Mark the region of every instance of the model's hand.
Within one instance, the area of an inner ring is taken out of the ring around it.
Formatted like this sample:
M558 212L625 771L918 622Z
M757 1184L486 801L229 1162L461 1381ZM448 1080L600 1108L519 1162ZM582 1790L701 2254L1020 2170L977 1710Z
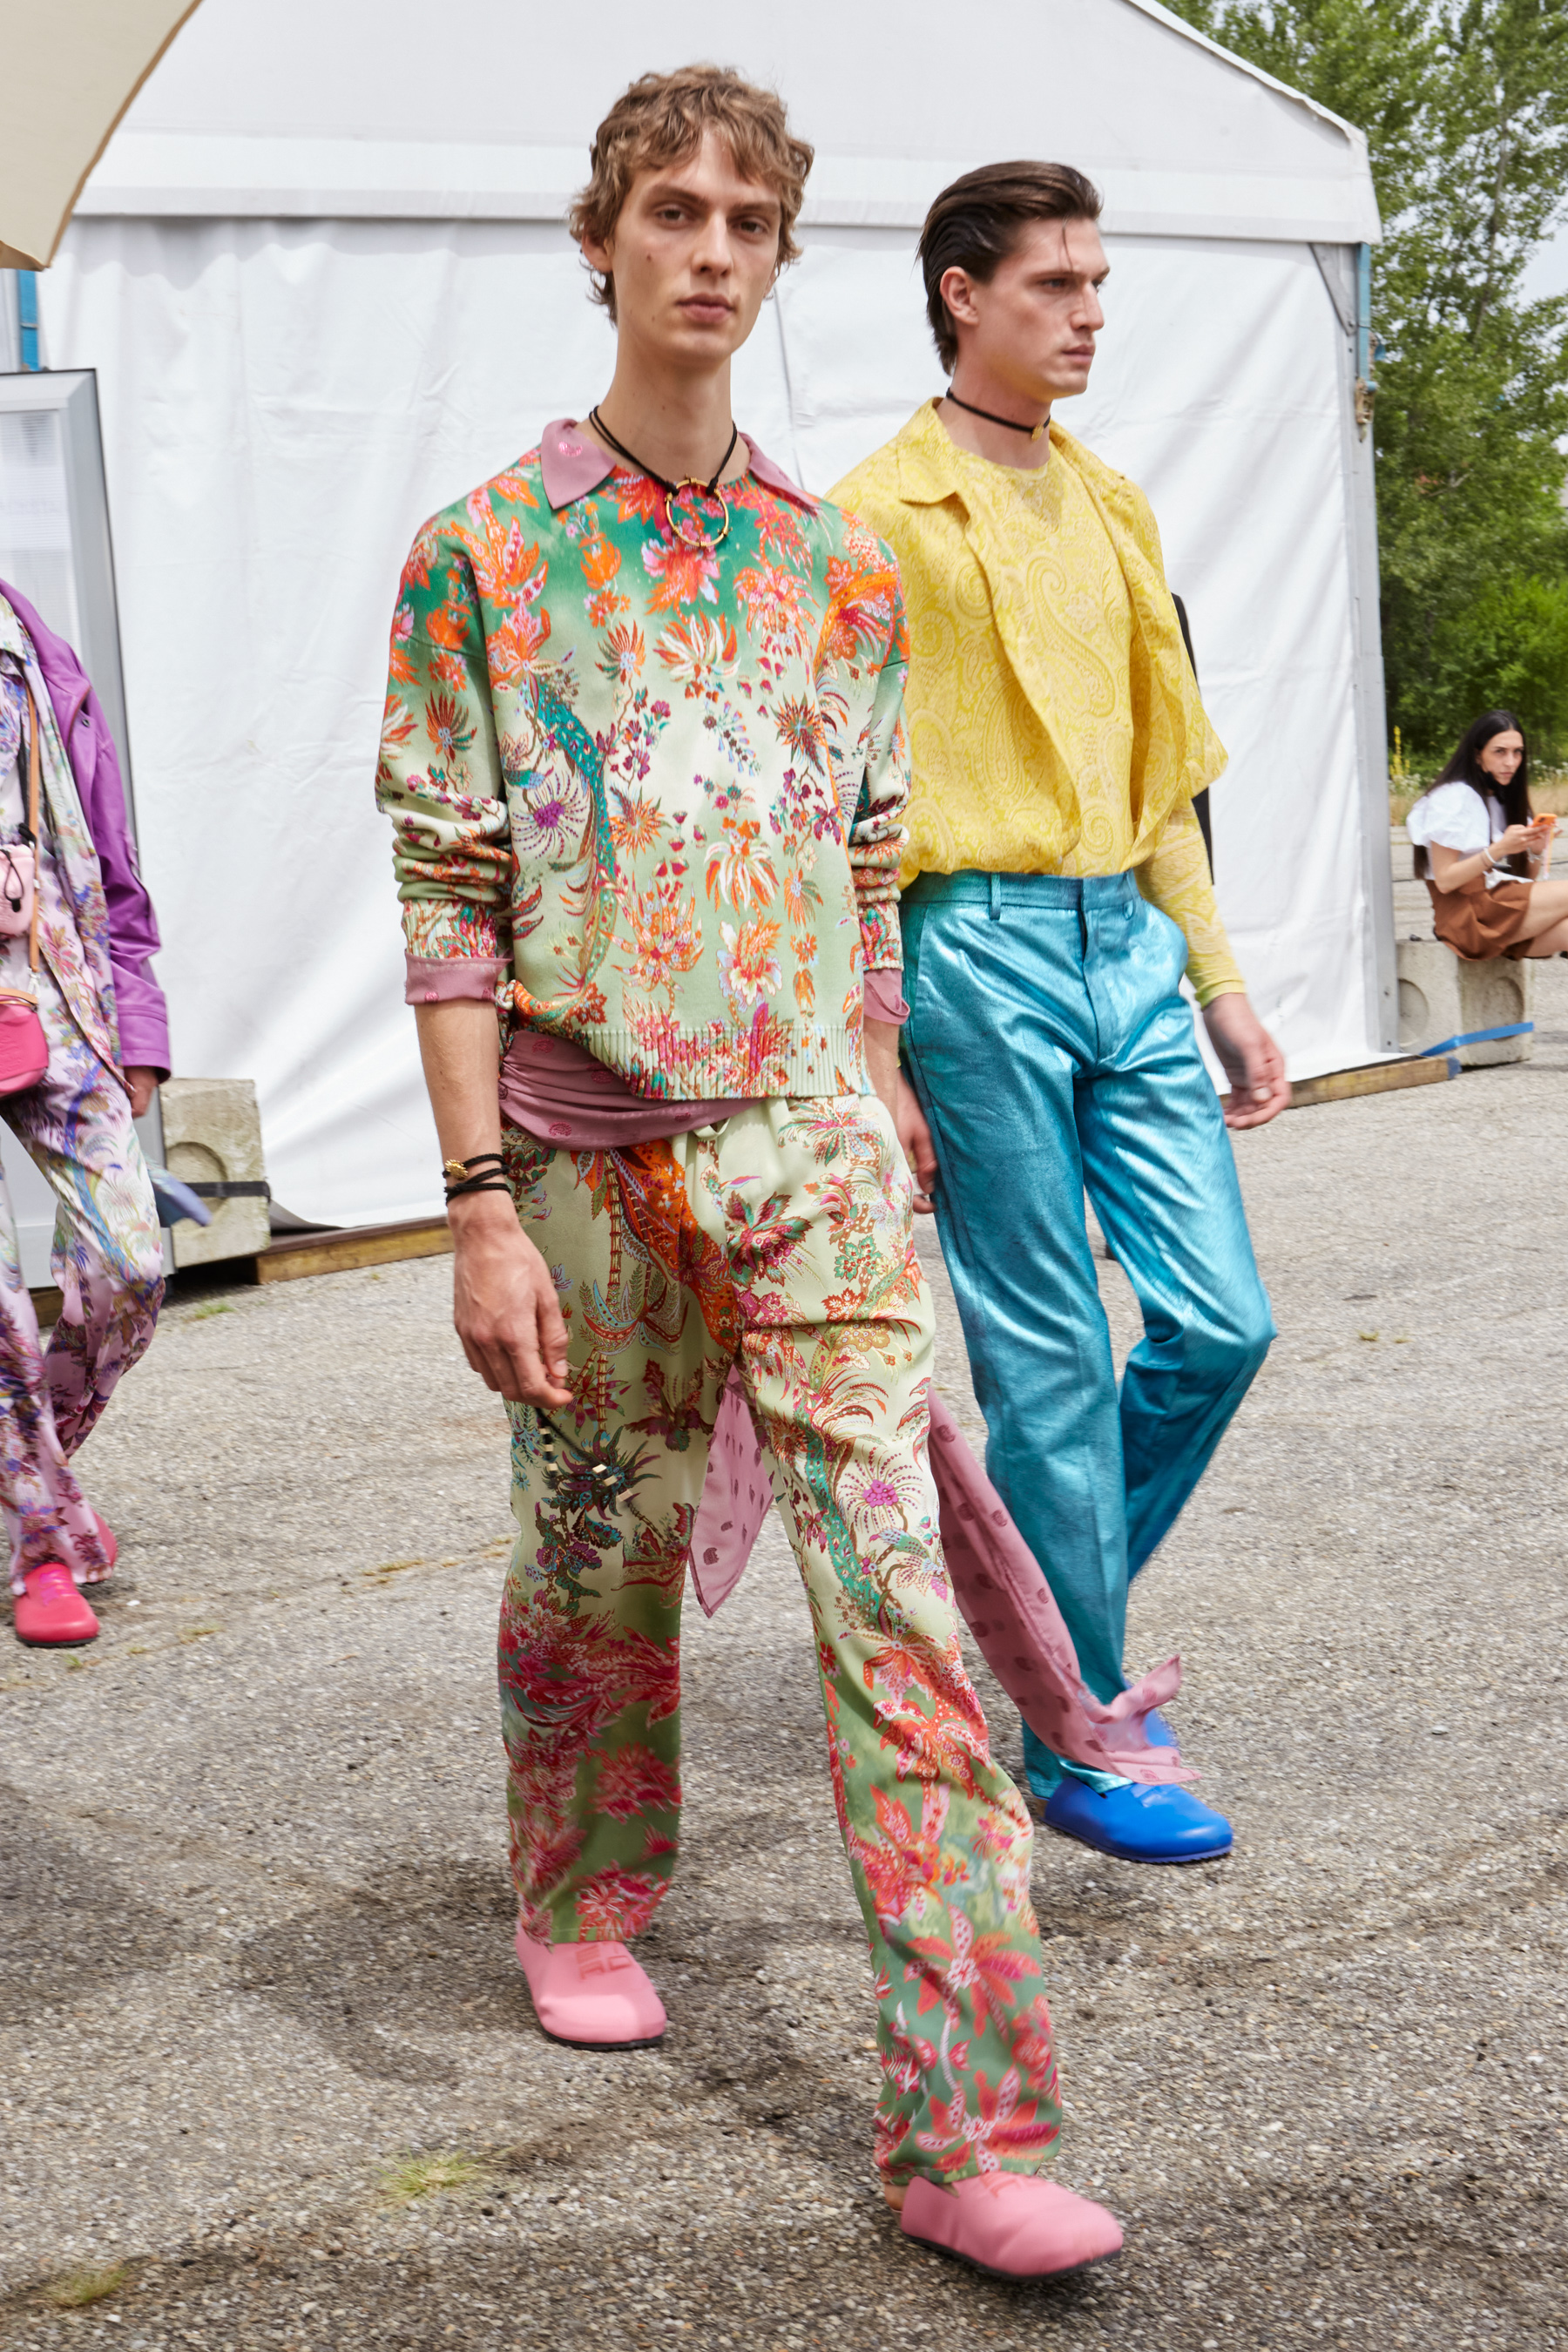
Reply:
M1489 845L1491 855L1498 862L1516 855L1539 852L1543 841L1534 824L1512 824Z
M548 1265L520 1228L511 1201L494 1192L463 1196L448 1205L448 1220L454 1237L454 1323L469 1363L489 1388L510 1402L560 1407L573 1401L566 1385L567 1333Z
M915 1179L914 1210L920 1213L933 1213L933 1194L937 1180L937 1162L930 1128L912 1087L900 1073L899 1079L895 1124L901 1147Z
M1280 1050L1258 1020L1245 994L1236 992L1218 995L1204 1011L1204 1021L1214 1049L1230 1082L1230 1097L1225 1114L1226 1125L1233 1129L1255 1128L1269 1121L1290 1104L1291 1092Z
M126 1069L123 1075L134 1119L139 1119L145 1115L151 1105L158 1083L157 1073L150 1067L133 1066Z

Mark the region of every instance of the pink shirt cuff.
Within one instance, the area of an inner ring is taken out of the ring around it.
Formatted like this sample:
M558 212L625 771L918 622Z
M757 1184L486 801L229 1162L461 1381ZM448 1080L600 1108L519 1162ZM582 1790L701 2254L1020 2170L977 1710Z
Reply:
M499 959L447 959L423 958L405 952L405 1003L416 1004L462 999L493 1002L497 980L504 966Z
M909 1017L910 1009L901 993L901 973L897 967L869 971L864 976L863 1003L865 1017L886 1023L901 1024Z

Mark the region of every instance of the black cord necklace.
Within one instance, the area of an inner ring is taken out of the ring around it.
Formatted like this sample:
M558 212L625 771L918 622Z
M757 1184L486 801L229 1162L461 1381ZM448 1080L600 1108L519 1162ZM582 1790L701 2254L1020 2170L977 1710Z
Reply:
M719 482L734 452L738 438L738 425L732 425L729 444L711 478L705 482L697 478L684 478L676 483L667 479L627 449L606 426L596 404L590 412L589 422L611 448L637 471L647 476L664 493L667 522L674 536L689 548L710 551L722 543L730 529L731 512ZM692 537L682 527L683 521L698 521L700 518L679 515L674 503L686 492L718 500L723 521L716 538Z
M1034 441L1038 441L1046 431L1048 419L1032 426L1023 425L976 406L959 396L950 387L944 397L970 414L1022 435Z

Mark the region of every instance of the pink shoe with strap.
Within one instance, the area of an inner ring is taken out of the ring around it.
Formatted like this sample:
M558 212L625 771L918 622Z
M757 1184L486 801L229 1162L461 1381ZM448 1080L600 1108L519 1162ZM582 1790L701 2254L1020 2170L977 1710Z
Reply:
M623 1944L611 1940L549 1945L530 1936L520 1922L516 1936L516 1956L524 1972L541 2026L552 2040L584 2048L645 2047L659 2042L668 2024L664 2007L649 1978Z
M26 1573L23 1593L15 1601L15 1631L17 1639L29 1646L80 1646L99 1637L100 1622L74 1581L69 1569L60 1562L47 1562Z
M945 2188L921 2177L910 2181L900 2212L902 2232L994 2276L1013 2280L1031 2280L1066 2274L1118 2254L1123 2243L1120 2225L1106 2209L1044 2179L1005 2171L969 2177Z

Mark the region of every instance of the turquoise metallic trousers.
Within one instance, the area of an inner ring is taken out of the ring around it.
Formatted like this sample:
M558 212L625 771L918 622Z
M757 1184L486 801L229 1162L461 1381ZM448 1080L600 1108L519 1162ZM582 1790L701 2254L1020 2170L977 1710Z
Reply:
M1173 1525L1263 1360L1275 1329L1252 1252L1230 1143L1180 987L1187 950L1178 926L1143 899L1131 875L1092 879L968 873L920 878L902 898L906 1065L932 1132L939 1168L935 1213L988 1433L986 1470L1042 1568L1072 1635L1086 1684L1105 1702L1122 1690L1127 1585ZM1141 1305L1144 1328L1118 1386L1086 1223L1085 1194ZM1025 1765L1037 1795L1048 1796L1065 1768L1025 1725Z

